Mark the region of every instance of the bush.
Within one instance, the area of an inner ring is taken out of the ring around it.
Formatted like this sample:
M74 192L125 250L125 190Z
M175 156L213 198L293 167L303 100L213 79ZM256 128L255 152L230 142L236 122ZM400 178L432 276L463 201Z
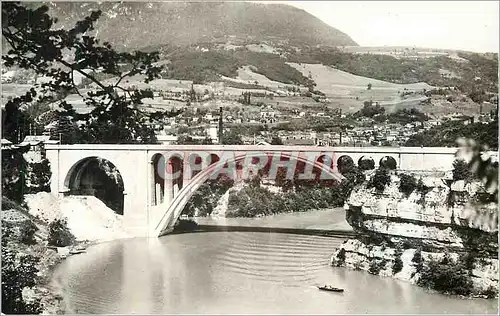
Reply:
M458 159L453 162L453 179L454 181L465 180L470 180L472 176L472 174L466 161L461 159Z
M187 232L197 230L195 229L199 226L198 225L195 221L188 219L189 220L183 219L179 219L176 223L174 227L174 232Z
M29 184L28 189L28 193L32 194L40 192L50 192L50 181L51 175L50 164L48 159L44 159L38 163L33 162L28 164L29 170L28 174Z
M34 223L30 220L22 223L20 227L21 240L24 244L31 245L35 243L35 238L34 234L38 229Z
M56 219L49 224L49 228L48 243L49 245L59 247L63 247L71 245L75 240L75 238L67 226L67 223L65 219Z
M403 193L407 196L409 196L417 187L417 181L415 177L413 175L401 174L400 177L399 191Z
M489 299L497 297L498 293L498 288L493 286L489 286L482 294L482 295L487 296L485 297Z
M39 302L28 303L23 300L22 294L23 288L35 286L37 278L38 269L36 267L39 262L39 258L30 254L22 254L16 249L12 249L2 237L2 267L1 271L2 289L2 306L1 311L5 314L37 314L41 313L41 306Z
M378 192L383 192L384 189L386 185L390 184L390 180L391 182L390 176L385 168L378 168L368 184L367 187L370 188L374 187Z
M385 268L386 264L386 260L382 259L382 260L377 259L373 259L370 263L370 266L368 272L372 274L378 275L381 270Z
M447 254L441 261L434 260L430 260L427 265L422 270L418 281L418 285L426 287L445 293L460 295L469 295L472 291L473 285L470 273L461 262L453 262Z
M403 267L403 263L401 259L402 252L401 249L396 249L395 254L395 259L392 268L392 273L395 274L401 271Z
M412 262L415 263L416 271L420 273L423 267L423 260L420 247L415 252L413 258L412 257Z
M370 158L364 158L366 159L361 159L358 164L359 168L362 170L370 170L375 169L375 162Z
M341 248L338 253L336 257L337 259L337 263L340 267L345 261L345 257L346 259L345 253L345 249L343 248Z
M380 168L389 169L389 170L393 170L397 169L397 164L396 160L392 157L390 156L389 156L382 158L382 159L380 163Z

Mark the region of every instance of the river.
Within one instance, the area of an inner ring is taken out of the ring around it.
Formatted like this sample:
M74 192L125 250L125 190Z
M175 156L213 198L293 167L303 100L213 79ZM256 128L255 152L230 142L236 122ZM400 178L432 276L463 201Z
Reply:
M64 300L69 312L77 313L204 314L251 314L264 313L289 314L438 313L495 313L498 309L496 300L474 299L464 299L432 293L403 281L371 275L366 272L330 267L329 258L333 248L342 243L343 238L301 234L306 229L348 230L343 211L338 209L289 214L255 219L199 219L202 225L219 225L232 226L225 231L210 231L170 235L155 239L130 239L104 243L90 247L86 253L69 257L55 270L53 282L64 292ZM241 230L240 227L274 227L296 229L295 233L270 232ZM319 291L315 286L326 283L345 288L344 294Z

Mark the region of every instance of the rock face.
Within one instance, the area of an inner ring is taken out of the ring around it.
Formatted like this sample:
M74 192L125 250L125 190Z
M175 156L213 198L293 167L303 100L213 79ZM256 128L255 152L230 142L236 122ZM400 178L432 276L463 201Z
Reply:
M390 276L449 293L493 296L498 284L498 217L497 204L484 202L486 194L480 182L453 181L437 177L427 176L408 194L400 192L401 175L393 174L390 182L381 193L374 188L369 188L368 182L353 190L346 206L346 219L358 235L356 239L346 241L332 256L331 261L332 265L364 270L383 276ZM463 272L464 275L460 282L467 284L458 290L442 286L442 269L451 268L455 263L458 274Z

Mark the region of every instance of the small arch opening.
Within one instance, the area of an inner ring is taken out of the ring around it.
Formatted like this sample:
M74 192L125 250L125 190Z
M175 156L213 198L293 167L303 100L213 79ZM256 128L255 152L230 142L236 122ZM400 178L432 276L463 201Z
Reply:
M165 157L161 154L155 154L152 159L153 167L153 174L154 188L152 200L152 205L158 205L164 202L165 188Z
M397 163L395 159L393 157L389 156L384 156L386 157L381 158L380 163L380 167L383 168L391 170L395 170L397 167Z
M345 155L341 155L337 160L337 170L343 175L354 168L355 166L355 164L353 160L350 156Z
M375 169L375 163L373 159L373 158L366 156L362 156L358 161L358 167L362 170L371 170Z

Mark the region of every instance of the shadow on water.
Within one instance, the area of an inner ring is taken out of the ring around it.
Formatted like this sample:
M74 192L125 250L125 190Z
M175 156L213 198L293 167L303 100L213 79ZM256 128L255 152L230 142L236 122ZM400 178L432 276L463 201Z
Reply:
M308 235L328 237L353 237L356 235L353 231L339 230L310 229L293 228L271 227L240 226L233 226L211 225L197 225L195 229L191 230L181 230L172 232L171 234L197 233L210 232L252 232L275 233L291 234L302 235Z

